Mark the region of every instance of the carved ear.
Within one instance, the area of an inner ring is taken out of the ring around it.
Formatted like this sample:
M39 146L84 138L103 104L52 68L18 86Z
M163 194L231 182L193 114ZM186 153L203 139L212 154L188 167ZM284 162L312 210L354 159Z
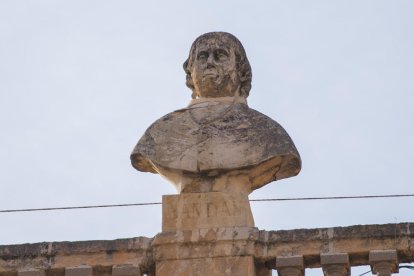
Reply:
M245 81L246 77L239 71L238 73L239 83L239 88L238 88L240 92L239 91L240 95L241 96L245 96L244 85L243 85Z
M190 73L187 73L186 78L186 83L187 87L191 89L192 91L192 96L191 94L192 99L195 99L197 95L195 91L194 84Z
M245 82L246 81L251 77L251 72L250 68L246 68L246 66L239 66L238 71L239 77L241 82Z
M239 80L241 85L241 95L247 98L249 95L249 94L251 87L251 69L248 63L247 62L247 67L248 68L244 67L245 70L238 69Z
M186 83L187 87L188 87L193 90L194 88L194 84L192 78L190 74L187 74L186 77Z
M186 73L188 71L187 66L188 68L189 58L187 58L185 62L183 64L183 68Z

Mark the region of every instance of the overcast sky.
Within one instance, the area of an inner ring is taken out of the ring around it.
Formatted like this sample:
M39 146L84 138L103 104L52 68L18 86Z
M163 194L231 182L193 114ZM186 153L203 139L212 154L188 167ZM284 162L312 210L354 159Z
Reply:
M251 194L250 199L269 198L401 194L414 194L412 176L414 160L414 37L414 4L413 0L273 1L89 1L38 1L2 0L0 7L0 210L9 209L150 202L160 202L162 195L175 193L173 187L159 176L135 171L130 164L129 155L141 135L152 122L167 113L187 105L191 92L185 85L185 76L182 66L193 40L202 33L213 31L227 31L237 36L244 45L253 70L253 82L248 105L278 121L290 134L302 157L303 168L299 176L270 184ZM157 206L67 211L24 213L0 213L0 244L9 244L48 241L110 239L144 236L151 237L161 230L161 206ZM258 229L271 230L393 223L414 221L413 198L393 199L251 203Z

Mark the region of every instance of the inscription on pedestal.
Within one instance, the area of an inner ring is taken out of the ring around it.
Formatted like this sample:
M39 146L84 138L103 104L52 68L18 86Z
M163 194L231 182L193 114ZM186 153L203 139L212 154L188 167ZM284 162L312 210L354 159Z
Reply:
M228 227L254 227L254 223L248 199L246 196L240 196L219 192L212 192L210 193L194 193L175 195L168 195L163 197L163 231L190 230L201 228Z

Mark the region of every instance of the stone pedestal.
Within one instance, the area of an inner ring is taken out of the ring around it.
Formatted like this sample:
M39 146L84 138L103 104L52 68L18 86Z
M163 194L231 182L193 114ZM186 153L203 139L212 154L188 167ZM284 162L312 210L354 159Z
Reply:
M255 249L255 242L258 238L259 232L255 227L249 203L247 196L230 194L219 192L193 193L163 196L163 221L162 226L163 232L157 235L153 241L154 255L157 276L169 276L178 275L182 276L211 275L239 275L244 276L271 275L269 270L262 268L256 268L254 259Z

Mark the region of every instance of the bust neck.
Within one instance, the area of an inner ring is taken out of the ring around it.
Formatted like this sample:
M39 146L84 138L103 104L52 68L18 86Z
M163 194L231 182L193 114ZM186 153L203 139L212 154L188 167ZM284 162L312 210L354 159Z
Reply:
M192 99L188 105L188 107L193 107L191 108L198 107L202 107L206 106L219 104L224 103L238 103L247 105L247 99L244 97L240 96L236 95L238 96L228 97L224 97L204 98L200 98Z

